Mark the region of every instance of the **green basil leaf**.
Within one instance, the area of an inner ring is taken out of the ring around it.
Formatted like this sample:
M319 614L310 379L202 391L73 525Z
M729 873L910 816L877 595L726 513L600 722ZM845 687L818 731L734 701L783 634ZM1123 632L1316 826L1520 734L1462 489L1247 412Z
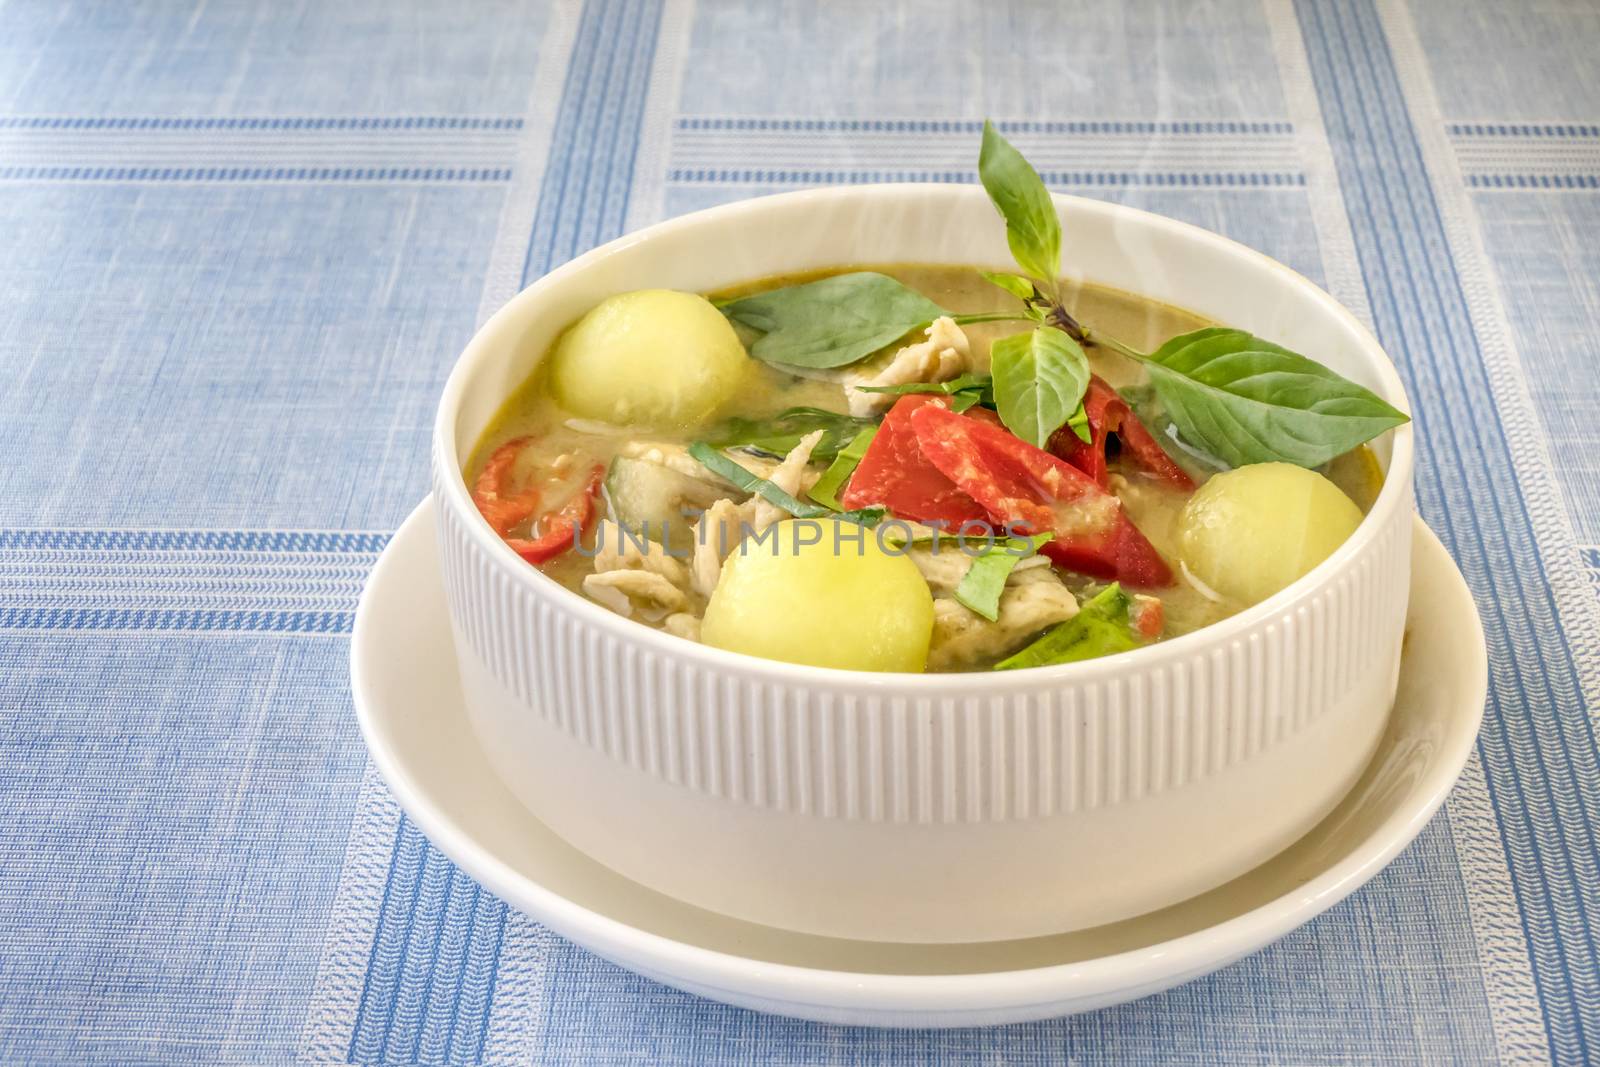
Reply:
M955 599L978 615L992 622L998 619L999 602L1010 574L1021 561L1035 554L1040 546L1051 539L1052 534L1047 533L1028 538L1007 539L996 543L974 558L954 593Z
M832 463L807 493L813 501L835 511L845 510L837 498L837 493L845 484L865 454L877 432L877 426L869 426L858 433L845 448L841 449Z
M1075 435L1085 444L1092 444L1092 433L1085 407L1081 399L1077 408L1067 421L1065 425L1072 429Z
M720 452L708 442L700 441L689 445L688 453L708 469L743 490L760 496L798 518L817 518L834 517L870 526L880 522L884 514L884 508L874 507L838 512L816 505L804 503L771 481L760 477Z
M1023 276L1009 273L980 270L980 274L985 280L1022 300L1026 303L1032 300L1035 294L1035 286L1032 280Z
M802 438L819 429L825 434L811 453L817 461L832 460L846 443L864 429L875 426L877 420L849 415L813 407L794 407L766 419L730 418L715 427L706 440L717 448L738 448L782 459L796 446Z
M1010 336L996 341L990 350L995 402L1002 422L1018 436L1040 448L1045 448L1052 434L1078 412L1090 379L1089 363L1081 347L1064 332L1053 327L1041 327L1029 332Z
M1129 618L1130 598L1114 583L1081 606L1077 615L1053 628L1037 640L995 666L996 671L1054 665L1090 659L1130 650L1141 644L1132 631Z
M942 307L890 277L876 272L854 272L776 289L733 300L720 308L730 320L762 334L748 347L751 355L767 363L824 370L854 363L946 313Z
M1145 365L1156 393L1181 435L1191 444L1234 467L1260 462L1283 461L1314 468L1409 420L1381 398L1314 361L1240 330L1212 327L1173 338L1149 356Z
M989 390L968 390L951 394L950 403L951 410L958 414L963 413L973 407L985 402L989 397Z
M1059 273L1061 240L1059 219L1049 194L1038 174L1022 155L989 122L985 121L979 160L980 180L1005 222L1009 247L1018 265L1040 282L1053 294Z

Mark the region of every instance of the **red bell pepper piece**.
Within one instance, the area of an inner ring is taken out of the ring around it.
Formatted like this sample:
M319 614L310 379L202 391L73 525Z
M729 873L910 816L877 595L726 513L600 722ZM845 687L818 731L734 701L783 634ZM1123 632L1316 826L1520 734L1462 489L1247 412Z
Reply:
M1126 516L1120 501L1079 469L988 422L953 413L941 405L924 405L914 412L910 421L923 457L981 505L995 524L1020 533L1053 533L1053 537L1039 551L1069 570L1139 586L1160 586L1172 583L1171 571L1147 539Z
M1103 487L1108 484L1105 452L1108 434L1117 433L1127 455L1142 469L1175 488L1186 492L1194 490L1194 483L1187 473L1174 462L1117 392L1099 376L1092 376L1083 401L1091 435L1091 442L1084 443L1071 428L1064 427L1055 434L1049 443L1051 451L1091 477Z
M522 449L528 445L531 439L523 437L506 442L491 455L476 479L472 495L474 503L489 525L502 537L507 536L510 530L533 515L538 507L541 496L537 487L531 484L514 492L510 484L511 469Z
M923 456L911 423L912 414L926 406L947 410L946 400L935 394L910 394L900 397L885 416L878 431L839 499L847 509L883 504L894 517L929 524L942 524L955 531L965 523L988 523L988 512Z
M578 537L592 525L596 514L596 503L605 471L605 466L596 464L587 483L558 510L541 518L535 525L537 536L531 539L508 538L506 543L531 564L542 565L573 547Z

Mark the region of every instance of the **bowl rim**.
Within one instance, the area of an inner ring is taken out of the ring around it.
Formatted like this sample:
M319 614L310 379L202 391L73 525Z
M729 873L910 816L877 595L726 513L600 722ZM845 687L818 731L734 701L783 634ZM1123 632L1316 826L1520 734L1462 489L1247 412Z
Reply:
M780 681L814 687L823 684L860 689L915 689L944 693L980 691L998 695L1054 682L1090 682L1164 664L1200 648L1244 635L1283 614L1337 577L1364 547L1394 525L1399 510L1409 516L1414 457L1413 422L1392 429L1390 463L1380 495L1355 531L1321 564L1266 600L1192 632L1109 657L1009 672L975 671L940 673L876 672L804 665L724 650L683 639L615 614L528 565L492 530L471 502L455 441L455 426L470 377L494 350L501 330L546 290L635 245L710 223L794 204L822 210L832 203L859 199L893 201L912 196L936 200L988 200L981 186L931 183L882 183L803 190L745 199L671 218L609 241L553 269L517 293L480 326L450 370L436 410L431 455L436 493L443 505L464 518L461 527L502 573L537 596L546 596L581 619L668 656L700 658L714 668L760 673ZM1195 225L1130 206L1054 192L1058 214L1103 215L1115 224L1156 230L1193 243L1217 255L1255 263L1307 295L1350 332L1374 359L1379 395L1408 415L1411 408L1400 374L1372 332L1329 293L1297 271L1253 248ZM877 261L868 258L840 263Z

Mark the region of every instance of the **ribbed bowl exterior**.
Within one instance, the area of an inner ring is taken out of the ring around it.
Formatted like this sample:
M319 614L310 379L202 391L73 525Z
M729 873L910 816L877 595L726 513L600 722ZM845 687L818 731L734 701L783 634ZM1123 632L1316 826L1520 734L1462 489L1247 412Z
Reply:
M820 818L899 823L980 823L1058 815L1138 802L1212 778L1281 744L1341 705L1351 691L1393 660L1404 615L1410 553L1409 522L1393 521L1335 576L1280 614L1223 643L1193 642L1183 655L1091 680L1036 682L1025 673L997 679L991 692L931 697L921 685L897 684L893 677L838 682L830 673L798 684L658 650L574 614L566 590L517 575L515 556L485 551L464 529L475 518L442 506L436 514L451 610L465 647L526 711L622 768L724 802Z

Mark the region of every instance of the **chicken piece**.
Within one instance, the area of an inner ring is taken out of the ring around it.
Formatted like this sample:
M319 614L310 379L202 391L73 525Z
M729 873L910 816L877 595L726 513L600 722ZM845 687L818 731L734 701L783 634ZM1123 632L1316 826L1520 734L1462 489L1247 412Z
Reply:
M703 513L695 528L695 540L690 567L692 590L708 599L716 586L720 575L722 563L742 539L744 527L751 522L754 503L737 504L730 500L721 500Z
M683 611L688 605L688 598L682 590L660 574L644 570L620 569L586 576L582 583L583 592L597 602L620 615L631 618L636 614L645 621L656 622L672 614Z
M620 448L619 454L628 458L653 462L685 476L725 489L731 498L740 492L737 488L702 465L689 454L685 446L666 442L642 441L629 441ZM762 471L755 472L764 475Z
M654 462L679 473L725 490L730 498L742 496L743 492L723 478L707 469L690 455L685 446L666 442L642 441L629 441L620 448L619 454L629 458ZM782 463L769 457L741 451L734 454L735 461L755 475L769 480ZM799 483L801 489L809 488L820 476L820 472L807 470Z
M700 641L701 619L692 613L682 612L667 616L661 627L667 632L690 641Z
M606 519L596 527L594 565L595 573L605 573L620 570L644 570L659 575L681 590L689 588L689 570L682 560L668 554L664 546L626 531L616 523Z
M1077 600L1048 566L1019 567L1009 578L1000 600L997 620L991 623L948 596L934 597L934 623L928 662L929 670L947 670L981 662L991 662L1015 650L1017 646L1043 629L1074 617L1079 609Z
M824 435L823 431L817 430L803 437L799 442L765 479L797 498L806 486L804 481L811 454ZM750 502L754 505L750 524L755 533L760 533L777 521L791 517L791 512L758 496Z
M727 500L719 501L703 514L695 530L695 543L690 566L690 584L694 592L709 598L719 579L723 561L735 550L747 534L759 534L776 522L792 516L787 510L758 496L739 504ZM782 462L773 467L766 479L797 497L815 476L807 470L811 453L824 435L820 429L804 437Z
M906 554L916 564L935 595L953 593L967 573L975 556L971 554L982 551L984 543L980 536L970 539L965 552L959 544L952 542L938 544L937 550L932 546L911 548ZM1049 568L1050 562L1045 557L1034 555L1018 561L1008 577L1009 585L1021 581L1032 571Z
M850 413L854 416L870 416L891 406L897 398L894 394L863 392L861 386L884 387L919 382L935 383L949 380L974 369L973 355L965 332L949 316L940 316L926 329L926 340L902 347L882 368L870 368L845 376L844 385Z

